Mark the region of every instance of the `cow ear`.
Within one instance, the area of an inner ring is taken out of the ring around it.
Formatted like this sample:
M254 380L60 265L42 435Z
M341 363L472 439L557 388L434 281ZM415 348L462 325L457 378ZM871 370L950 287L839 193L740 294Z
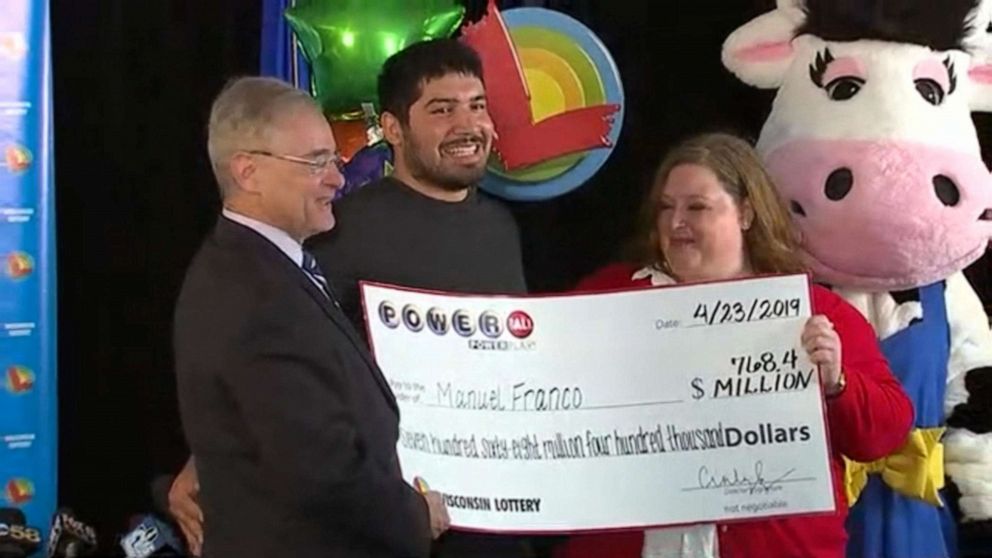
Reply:
M796 31L805 19L805 15L794 0L780 0L778 9L759 16L731 33L723 44L722 59L724 66L744 82L760 88L776 88L780 86L787 70L795 56L792 42Z
M969 24L970 32L967 38L965 47L972 55L971 63L968 72L971 89L969 104L973 111L992 112L992 0L983 0L977 7L970 18Z

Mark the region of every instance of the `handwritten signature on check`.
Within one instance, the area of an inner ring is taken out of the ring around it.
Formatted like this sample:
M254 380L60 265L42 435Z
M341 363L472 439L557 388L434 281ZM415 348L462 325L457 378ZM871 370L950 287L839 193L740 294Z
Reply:
M686 490L699 490L740 487L747 489L750 494L769 492L776 486L787 481L797 469L791 468L779 475L772 478L766 478L765 464L761 459L753 464L753 471L742 472L735 468L728 472L722 472L712 469L708 466L703 466L699 468L697 476L698 485Z

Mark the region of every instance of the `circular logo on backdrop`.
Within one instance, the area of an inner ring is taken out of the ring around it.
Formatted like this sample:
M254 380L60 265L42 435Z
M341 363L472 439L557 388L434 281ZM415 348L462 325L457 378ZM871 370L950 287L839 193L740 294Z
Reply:
M35 488L33 484L29 479L23 478L14 478L5 483L4 497L7 503L18 506L24 505L28 503L33 499L35 492Z
M590 30L569 16L550 10L538 8L516 8L502 13L530 96L530 111L535 124L578 109L607 105L618 105L618 112L612 116L604 146L558 156L519 169L507 170L495 154L491 157L487 173L481 184L482 188L503 198L519 201L533 201L549 199L571 191L588 181L607 160L618 140L622 124L624 95L618 69L606 48Z
M8 254L5 258L5 272L8 277L15 280L23 279L29 276L34 269L35 265L33 258L25 252L16 251Z
M25 147L18 145L8 145L4 151L4 162L9 171L13 173L21 173L27 170L32 163L33 157L30 151Z
M20 395L30 392L35 383L35 375L28 367L14 365L7 368L4 380L5 387L11 394Z

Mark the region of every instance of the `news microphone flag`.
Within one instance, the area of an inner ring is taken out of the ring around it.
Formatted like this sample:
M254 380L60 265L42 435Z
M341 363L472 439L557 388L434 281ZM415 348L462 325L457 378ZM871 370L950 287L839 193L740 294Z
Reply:
M146 515L138 526L122 538L121 545L127 558L145 558L151 556L179 555L182 551L183 547L172 528L152 515Z
M25 514L18 508L0 508L0 558L21 558L29 556L37 550L41 541L41 533L38 529L29 527L25 523Z
M97 537L94 529L76 518L70 509L64 508L58 511L53 518L48 540L47 553L48 558L72 558L92 555L97 549Z

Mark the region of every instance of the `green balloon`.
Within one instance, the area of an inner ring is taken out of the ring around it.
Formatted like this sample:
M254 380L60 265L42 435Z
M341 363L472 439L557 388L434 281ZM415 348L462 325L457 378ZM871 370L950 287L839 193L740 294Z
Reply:
M305 56L310 63L312 90L327 114L338 119L362 118L361 102L377 102L377 78L383 64L389 56L411 44L425 40L450 36L462 22L465 9L455 0L298 0L284 14L294 32Z

